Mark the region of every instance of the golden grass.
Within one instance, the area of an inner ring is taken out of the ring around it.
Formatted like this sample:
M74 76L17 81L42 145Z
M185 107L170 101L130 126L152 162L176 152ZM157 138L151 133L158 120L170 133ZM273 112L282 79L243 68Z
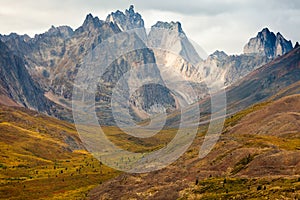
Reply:
M84 150L76 130L74 126L68 123L20 108L9 108L0 106L0 199L85 199L88 191L107 180L117 176L121 173L104 165L97 160L88 152ZM176 129L163 130L153 137L142 139L134 137L122 132L118 127L103 127L104 132L113 143L123 149L133 152L149 152L161 148L171 141L177 133ZM71 139L73 147L67 141Z
M84 150L77 134L74 126L65 122L39 114L35 112L22 109L9 108L0 106L0 199L84 199L89 191L99 184L120 174L120 172L105 166L97 160L88 152ZM72 141L76 146L70 146L67 142L68 140Z

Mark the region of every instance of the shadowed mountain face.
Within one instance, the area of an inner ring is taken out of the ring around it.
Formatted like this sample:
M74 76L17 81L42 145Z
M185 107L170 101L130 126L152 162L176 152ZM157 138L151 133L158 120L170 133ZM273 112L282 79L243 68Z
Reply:
M1 103L14 105L16 103L20 104L22 106L38 110L41 112L50 112L50 104L44 96L43 90L33 81L27 70L25 66L24 60L13 52L9 50L7 46L2 42L0 40L0 88L0 92L1 96L7 96L6 101L3 97ZM14 104L13 101L9 101L9 98L15 101Z

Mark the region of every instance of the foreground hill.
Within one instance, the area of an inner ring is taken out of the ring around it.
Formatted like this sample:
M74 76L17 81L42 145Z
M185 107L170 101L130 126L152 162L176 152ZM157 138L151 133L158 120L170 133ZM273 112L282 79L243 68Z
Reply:
M300 103L300 95L294 95L281 98L275 101L270 101L258 104L240 112L227 119L225 128L220 139L210 154L202 160L198 159L198 154L199 148L203 140L203 132L206 128L205 126L201 127L197 138L191 148L175 163L165 169L155 172L137 175L124 174L110 181L91 191L89 195L90 199L127 199L131 198L138 199L175 199L180 197L184 199L248 199L255 198L260 199L266 197L273 199L299 199L300 195Z
M107 180L117 176L121 173L107 167L94 158L90 153L86 151L79 137L74 125L25 108L15 107L8 107L0 104L0 199L69 199L85 199L88 191ZM162 143L168 142L173 135L169 130L163 131L155 137L143 140L123 133L116 127L103 127L109 139L122 148L131 151L144 152L153 150L161 147Z
M16 108L0 106L0 128L1 132L0 141L1 160L0 171L0 199L84 199L87 192L97 185L102 184L90 192L89 199L126 199L130 198L143 199L175 199L181 197L185 199L214 199L218 198L225 199L236 197L242 199L268 197L274 199L298 199L300 194L300 182L299 178L300 170L300 95L292 95L256 105L240 112L227 119L225 128L221 138L214 149L206 158L199 160L198 155L199 148L202 142L206 126L200 127L198 135L194 143L184 156L175 163L165 169L155 172L137 175L123 174L115 178L119 173L102 165L88 153L84 149L73 125L23 108ZM124 148L124 143L127 147L131 140L137 145L128 149L132 151L139 149L146 151L138 145L146 145L140 140L135 141L132 137L120 135L118 129L111 127L107 127L111 133L110 138L117 144ZM172 137L172 133L165 131L158 139L147 140L146 146L157 146L161 140L166 141Z
M18 108L8 107L0 105L0 195L0 199L84 199L86 192L102 182L117 175L117 172L101 164L88 153L84 148L73 125L38 113L24 108Z

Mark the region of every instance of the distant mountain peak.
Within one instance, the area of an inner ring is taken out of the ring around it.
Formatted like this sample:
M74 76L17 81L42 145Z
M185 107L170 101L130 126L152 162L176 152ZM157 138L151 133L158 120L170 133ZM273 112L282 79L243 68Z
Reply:
M277 32L276 37L282 37L283 38L282 34L279 32Z
M261 33L271 33L271 31L266 27L262 29Z
M111 14L107 16L106 21L108 23L113 23L118 26L121 31L125 31L138 28L144 28L144 22L141 15L138 13L134 11L134 6L132 5L129 7L130 8L125 10L125 13L121 12L123 11L117 10L116 12L112 12Z
M127 11L127 8L125 12L126 14L127 15L134 15L135 13L134 9L134 5L130 5L129 9Z
M267 28L265 28L260 32L258 33L256 37L250 39L250 41L245 45L244 49L244 53L247 54L261 54L269 58L274 58L276 57L287 53L293 49L291 41L286 40L279 31L276 35Z
M88 21L92 21L94 17L93 16L90 12L89 15L88 13L85 20Z
M211 56L222 57L228 57L228 55L223 51L216 50L212 55L211 53Z
M87 26L89 24L94 22L94 18L92 14L90 12L86 17L84 21L83 26Z
M93 17L93 16L90 12L86 17L82 26L85 29L94 28L101 27L104 22L97 17Z
M175 22L173 21L169 22L165 22L159 21L154 25L153 24L152 28L161 28L165 29L174 30L178 32L179 33L185 34L184 33L184 32L182 28L182 26L180 22Z
M209 55L207 60L215 60L222 61L226 60L229 56L223 51L216 50L215 52L210 55Z

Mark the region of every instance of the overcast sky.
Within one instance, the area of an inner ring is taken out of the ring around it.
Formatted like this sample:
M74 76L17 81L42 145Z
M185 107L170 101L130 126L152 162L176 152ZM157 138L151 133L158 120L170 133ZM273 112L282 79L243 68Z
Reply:
M285 38L292 40L293 44L300 39L300 0L190 0L183 0L179 1L169 0L38 0L0 0L1 5L0 10L0 34L7 34L14 32L21 34L28 33L31 37L36 33L42 33L49 29L51 25L57 26L62 25L68 25L75 29L79 27L83 22L87 14L91 13L101 19L105 19L108 14L116 10L124 10L132 4L135 6L135 10L142 15L147 28L149 28L158 21L180 21L185 32L191 40L196 42L210 54L216 50L223 50L229 54L238 54L242 52L243 47L251 37L254 37L257 33L265 27L276 33L281 32Z

